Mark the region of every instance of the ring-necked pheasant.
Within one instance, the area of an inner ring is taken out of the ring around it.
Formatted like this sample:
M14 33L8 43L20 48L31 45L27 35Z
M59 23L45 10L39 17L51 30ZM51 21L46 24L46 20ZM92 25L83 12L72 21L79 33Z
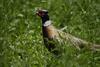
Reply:
M58 52L59 51L55 50L57 43L55 46L55 43L52 43L53 40L53 42L56 40L59 42L69 42L73 44L73 46L77 46L75 47L80 48L86 47L90 49L97 50L95 49L100 49L100 45L93 44L91 43L76 37L68 33L66 33L62 31L55 28L52 24L52 22L49 17L48 12L49 11L41 9L37 11L37 14L40 18L41 16L42 22L42 30L44 42L45 46L47 47L49 51L55 53L53 54L58 54Z

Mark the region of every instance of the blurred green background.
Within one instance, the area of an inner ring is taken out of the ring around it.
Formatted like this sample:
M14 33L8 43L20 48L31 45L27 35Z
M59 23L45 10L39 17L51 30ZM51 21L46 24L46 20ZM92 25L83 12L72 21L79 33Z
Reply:
M43 43L41 32L41 19L37 16L35 14L36 9L39 7L44 8L42 9L47 9L49 12L50 17L54 22L53 24L59 29L64 27L67 26L67 29L63 31L71 33L73 35L83 39L91 42L94 43L100 44L100 0L0 0L0 67L100 67L100 52L87 51L87 50L78 51L75 49L66 47L64 55L61 58L57 58L52 55L45 47Z

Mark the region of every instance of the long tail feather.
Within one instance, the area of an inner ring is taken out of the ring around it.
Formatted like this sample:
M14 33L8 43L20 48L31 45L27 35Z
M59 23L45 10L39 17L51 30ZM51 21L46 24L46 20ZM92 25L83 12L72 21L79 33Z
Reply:
M70 42L76 47L79 49L85 47L93 50L100 51L100 45L94 44L90 42L88 42L79 38L72 35L68 33L66 33L60 30L61 31L58 31L60 38L63 38L65 41Z

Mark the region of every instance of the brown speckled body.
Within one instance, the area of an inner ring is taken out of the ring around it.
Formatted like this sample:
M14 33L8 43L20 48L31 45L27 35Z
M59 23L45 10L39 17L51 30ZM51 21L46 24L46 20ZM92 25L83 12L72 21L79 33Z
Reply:
M57 55L58 55L59 52L57 50L53 50L56 48L56 44L53 43L54 40L57 36L58 38L58 33L56 29L56 27L55 29L52 25L48 25L50 26L42 27L43 37L45 46L47 47L49 51ZM51 43L51 41L52 41L52 42Z
M43 33L43 37L50 39L54 39L53 38L58 36L58 32L57 31L54 27L55 26L50 25L42 28Z

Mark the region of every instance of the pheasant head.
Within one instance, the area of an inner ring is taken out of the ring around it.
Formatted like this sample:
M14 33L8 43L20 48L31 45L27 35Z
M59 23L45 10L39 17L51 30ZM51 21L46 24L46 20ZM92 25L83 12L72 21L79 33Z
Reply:
M38 10L36 14L40 17L41 17L43 23L44 23L49 20L48 11L46 10L40 9L42 10Z

